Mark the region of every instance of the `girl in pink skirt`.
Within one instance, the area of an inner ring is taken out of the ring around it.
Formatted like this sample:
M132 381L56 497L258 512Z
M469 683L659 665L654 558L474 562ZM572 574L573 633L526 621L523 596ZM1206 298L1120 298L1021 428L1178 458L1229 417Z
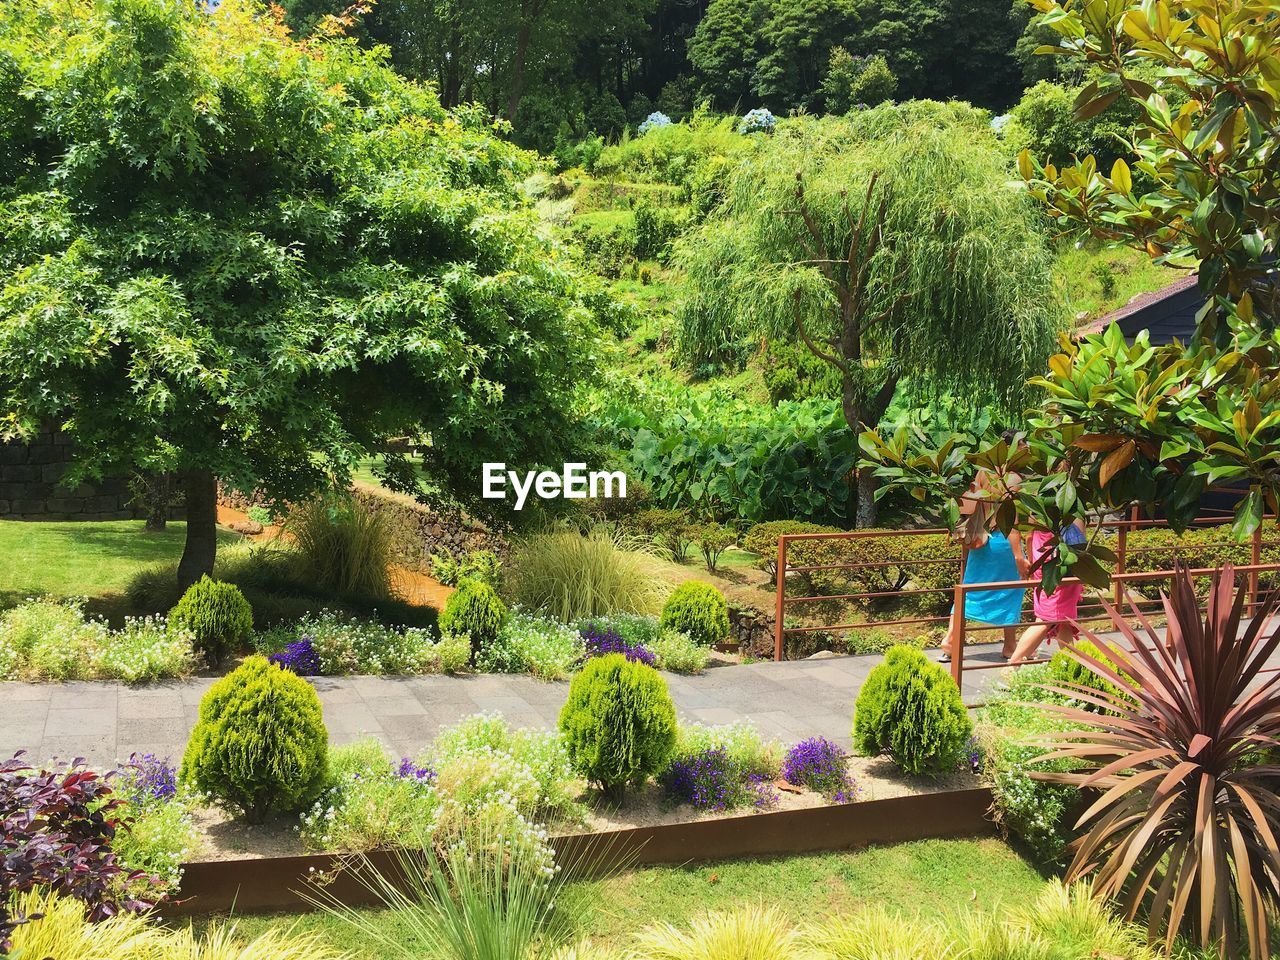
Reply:
M1077 618L1079 602L1083 593L1083 583L1060 584L1052 594L1047 594L1038 586L1033 594L1033 610L1037 623L1024 631L1010 660L1010 664L1018 664L1033 657L1043 640L1056 638L1061 643L1073 640L1078 632L1073 623ZM1020 550L1017 558L1024 578L1029 572L1032 579L1042 580L1042 567L1031 569L1049 550L1049 543L1053 538L1051 532L1034 529L1029 539L1030 558L1022 558ZM1082 521L1076 520L1072 525L1083 535L1085 531Z

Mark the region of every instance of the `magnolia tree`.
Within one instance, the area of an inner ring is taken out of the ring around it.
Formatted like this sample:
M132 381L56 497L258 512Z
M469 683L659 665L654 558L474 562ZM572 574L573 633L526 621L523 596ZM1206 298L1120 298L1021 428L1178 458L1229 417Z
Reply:
M1096 115L1123 97L1139 104L1142 120L1129 146L1135 161L1117 159L1107 172L1090 156L1060 170L1024 152L1019 159L1020 172L1059 223L1084 228L1101 238L1135 245L1162 261L1198 261L1200 285L1210 297L1200 328L1224 346L1231 334L1223 319L1232 316L1267 327L1280 320L1280 288L1273 269L1280 233L1280 4L1273 0L1091 0L1082 3L1029 0L1061 40L1036 52L1075 58L1088 66L1094 79L1081 90L1076 106L1081 119ZM1148 192L1136 192L1133 167L1145 174ZM1170 98L1183 104L1173 110Z
M571 442L573 385L587 372L600 305L559 249L544 240L515 186L533 159L501 140L480 112L444 110L431 90L399 78L380 58L333 34L299 45L265 7L249 0L224 0L215 10L166 0L15 0L0 5L0 434L19 441L50 421L72 435L79 458L67 480L142 467L182 476L189 520L179 579L188 584L214 564L217 481L280 498L297 498L346 475L352 464L393 436L424 440L429 471L477 486L483 460L550 462ZM416 483L410 463L392 456L388 476L404 488Z

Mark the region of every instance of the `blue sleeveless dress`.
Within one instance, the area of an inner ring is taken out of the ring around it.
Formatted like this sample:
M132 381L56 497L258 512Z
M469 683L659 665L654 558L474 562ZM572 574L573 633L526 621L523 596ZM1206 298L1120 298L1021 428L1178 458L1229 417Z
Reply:
M1015 562L1011 545L1004 534L998 531L991 531L984 546L968 551L963 580L965 584L1008 582L1021 579ZM1013 589L971 592L965 595L965 619L996 626L1012 626L1021 623L1025 591L1022 587Z

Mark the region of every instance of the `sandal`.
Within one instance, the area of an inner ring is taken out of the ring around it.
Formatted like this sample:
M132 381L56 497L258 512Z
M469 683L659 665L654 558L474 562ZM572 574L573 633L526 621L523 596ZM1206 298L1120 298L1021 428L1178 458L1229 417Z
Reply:
M952 662L952 656L943 652L940 656L937 662L942 663L948 663Z

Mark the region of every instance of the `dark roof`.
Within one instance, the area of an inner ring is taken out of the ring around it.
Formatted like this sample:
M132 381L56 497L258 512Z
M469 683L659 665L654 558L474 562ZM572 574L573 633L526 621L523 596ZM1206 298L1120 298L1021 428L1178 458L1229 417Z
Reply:
M1192 274L1156 291L1140 294L1124 306L1087 324L1076 331L1077 337L1102 331L1113 323L1119 324L1127 339L1131 339L1141 330L1148 329L1152 344L1170 343L1174 338L1186 343L1195 334L1197 314L1207 301L1198 287L1196 275Z

